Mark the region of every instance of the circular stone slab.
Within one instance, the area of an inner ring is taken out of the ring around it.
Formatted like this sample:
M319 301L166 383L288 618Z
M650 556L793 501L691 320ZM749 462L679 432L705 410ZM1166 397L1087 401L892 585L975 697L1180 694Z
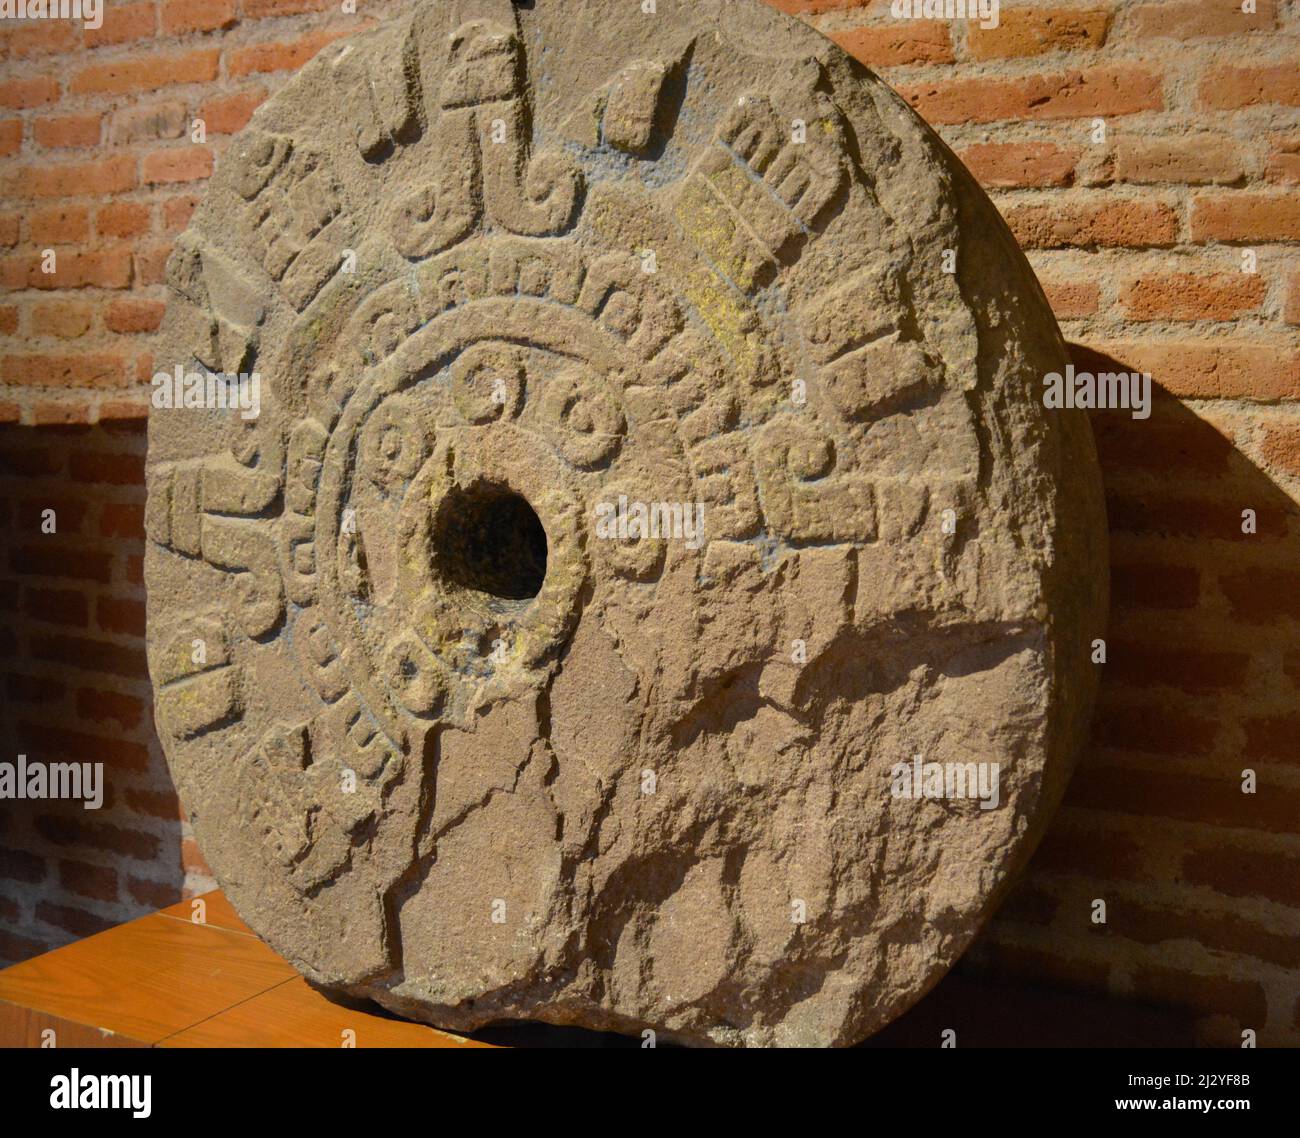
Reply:
M991 205L942 144L887 88L817 33L756 3L658 0L655 13L605 0L462 0L413 4L397 19L322 50L234 139L169 264L170 304L150 428L147 576L150 654L160 734L199 843L243 919L312 980L454 1030L519 1018L729 1045L845 1045L877 1029L924 994L964 950L1030 852L1062 792L1095 688L1089 648L1105 609L1106 552L1098 473L1085 418L1043 408L1042 375L1064 369L1065 350L1038 283Z

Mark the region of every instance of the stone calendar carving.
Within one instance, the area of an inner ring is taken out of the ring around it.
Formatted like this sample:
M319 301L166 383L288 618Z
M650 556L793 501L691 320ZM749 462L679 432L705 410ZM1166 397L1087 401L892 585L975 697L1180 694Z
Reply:
M992 207L940 143L890 91L819 35L755 3L659 0L654 13L592 0L426 0L380 27L330 46L264 106L230 147L169 267L173 291L160 362L261 377L257 418L190 406L154 411L150 431L147 585L159 731L201 846L243 918L312 980L454 1030L522 1018L722 1045L844 1045L906 1010L958 958L1032 849L1061 792L1089 711L1106 567L1099 485L1086 421L1041 406L1039 377L1063 366L1063 346L1039 287ZM915 763L997 771L997 798L901 793L898 771Z

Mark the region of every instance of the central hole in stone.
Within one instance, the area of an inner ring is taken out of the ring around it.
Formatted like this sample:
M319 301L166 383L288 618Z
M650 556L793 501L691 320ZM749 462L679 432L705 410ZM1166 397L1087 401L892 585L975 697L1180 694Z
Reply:
M536 598L542 587L547 567L547 537L539 519L527 500L504 485L480 481L466 487L457 486L445 495L434 519L432 544L436 571L448 583L510 601Z

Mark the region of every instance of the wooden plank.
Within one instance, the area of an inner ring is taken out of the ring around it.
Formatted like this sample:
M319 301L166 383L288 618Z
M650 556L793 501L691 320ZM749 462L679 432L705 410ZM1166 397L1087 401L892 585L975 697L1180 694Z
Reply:
M292 1047L341 1048L347 1031L355 1047L428 1048L490 1047L489 1044L452 1035L427 1026L385 1016L368 1007L360 1008L327 998L299 976L162 1041L158 1046L187 1048L206 1047Z
M40 1048L52 1046L60 1048L76 1047L87 1048L136 1048L150 1046L145 1042L7 1002L0 1002L0 1046ZM52 1037L45 1035L47 1031L54 1033Z
M198 897L181 901L159 911L160 915L193 923L205 923L211 926L250 935L256 935L241 919L233 906L219 889ZM204 922L194 922L195 904L198 900L202 902Z
M296 976L297 972L257 938L230 930L152 914L0 971L0 1000L72 1022L153 1044Z

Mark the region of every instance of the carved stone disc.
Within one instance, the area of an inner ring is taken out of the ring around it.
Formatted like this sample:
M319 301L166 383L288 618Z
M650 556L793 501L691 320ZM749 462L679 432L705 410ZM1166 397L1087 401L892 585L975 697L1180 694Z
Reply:
M1042 406L1041 376L1064 367L1064 348L1039 286L993 208L943 145L888 89L821 36L755 2L559 0L433 0L319 53L233 140L168 268L173 294L157 366L182 378L160 388L150 427L147 587L158 727L201 848L245 921L313 980L454 1030L523 1018L724 1045L848 1044L879 1028L926 992L962 952L1028 855L1061 793L1089 711L1107 573L1099 484L1086 420ZM904 771L941 771L942 796L900 783ZM974 779L963 797L942 776L959 768Z

